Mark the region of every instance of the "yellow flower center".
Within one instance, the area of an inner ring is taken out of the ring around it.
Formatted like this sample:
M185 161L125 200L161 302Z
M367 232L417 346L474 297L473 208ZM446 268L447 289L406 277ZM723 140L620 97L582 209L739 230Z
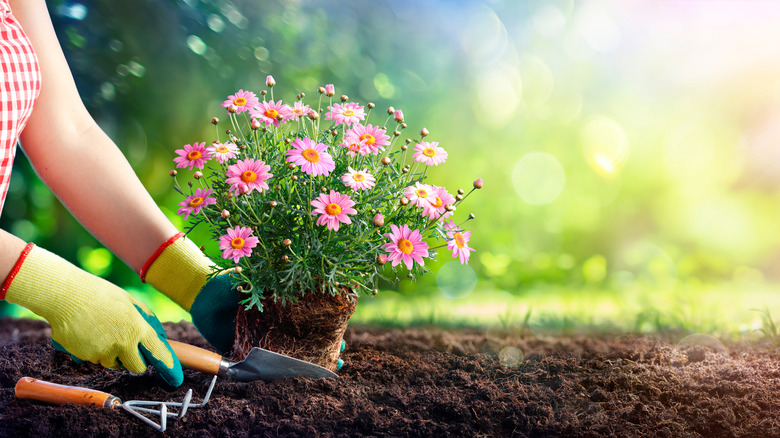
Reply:
M233 103L237 106L243 106L247 104L247 100L245 98L241 97L234 99Z
M457 232L452 235L457 246L462 249L466 246L465 238L463 236L460 232Z
M348 147L351 151L355 152L359 152L361 148L360 144L358 143L353 143L348 146Z
M329 215L335 216L340 214L342 210L340 205L339 205L335 203L329 203L325 208L325 212Z
M215 151L219 153L227 153L229 152L229 148L226 146L222 145L215 147Z
M365 176L363 174L359 173L355 173L352 178L356 181L359 182L361 182L365 180Z
M190 207L194 208L198 206L204 201L202 197L195 197L190 200L189 205Z
M428 194L426 190L424 189L418 189L417 188L416 193L419 198L427 198L428 196Z
M443 203L442 199L437 196L435 202L433 203L432 204L433 207L438 208L442 207Z
M405 254L411 254L413 250L413 245L411 241L407 239L400 239L397 243L397 245L400 251Z
M432 157L436 156L436 151L434 148L430 148L430 147L423 150L423 155L424 155L428 157Z
M292 111L295 115L300 116L304 115L302 109L296 108L292 109Z
M245 170L241 175L240 179L245 183L249 183L254 181L257 179L257 175L255 172L250 170Z
M279 114L278 111L272 108L268 109L267 109L264 114L265 116L272 119L276 119L277 118Z
M198 150L193 150L189 152L187 156L188 160L193 161L200 159L202 157L202 153Z
M244 239L239 237L235 237L237 238L232 239L230 244L233 249L242 249L245 243Z
M367 144L372 145L374 145L376 140L374 136L370 134L367 133L360 136L360 140L366 140Z
M300 154L304 157L303 158L312 163L318 163L320 160L320 156L318 152L314 149L310 148L305 150Z
M354 111L349 109L343 111L343 115L347 117L351 117L354 116Z

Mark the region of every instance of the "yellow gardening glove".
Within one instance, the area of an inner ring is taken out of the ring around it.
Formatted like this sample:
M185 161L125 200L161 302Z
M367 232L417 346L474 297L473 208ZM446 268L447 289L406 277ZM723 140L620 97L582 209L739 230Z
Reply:
M121 366L134 373L143 373L151 364L170 385L179 386L183 381L183 372L178 359L167 342L162 325L153 313L124 290L105 280L83 271L56 255L36 246L28 246L29 253L23 253L6 282L7 291L4 298L10 302L22 305L48 321L51 326L52 343L56 348L68 352L76 359L98 363L108 368L116 369Z
M242 294L232 287L229 276L225 273L209 278L214 269L214 265L191 240L180 233L169 240L154 254L141 273L142 279L170 298L191 314L192 322L207 341L217 350L224 353L231 349L235 330L235 319Z

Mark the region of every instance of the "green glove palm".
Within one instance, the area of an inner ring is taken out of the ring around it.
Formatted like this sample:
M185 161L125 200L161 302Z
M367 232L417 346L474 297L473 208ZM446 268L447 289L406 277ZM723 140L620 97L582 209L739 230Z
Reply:
M67 352L75 358L92 362L114 369L122 367L134 373L143 373L151 364L170 385L179 386L183 381L183 372L178 359L167 342L162 326L154 314L124 290L103 279L82 271L65 260L43 249L29 245L20 258L6 283L7 290L5 298L10 302L22 305L48 321L51 325L52 343L57 349Z
M141 272L142 279L170 298L190 313L193 323L200 333L218 352L225 353L231 349L234 337L236 314L242 294L232 287L228 274L222 274L208 279L214 268L212 263L191 240L186 239L181 232L165 243Z

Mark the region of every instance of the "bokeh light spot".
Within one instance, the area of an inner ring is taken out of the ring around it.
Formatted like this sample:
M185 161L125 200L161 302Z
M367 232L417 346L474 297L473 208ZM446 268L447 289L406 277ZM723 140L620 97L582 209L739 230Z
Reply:
M464 298L471 294L475 287L477 282L477 277L474 269L467 265L460 264L460 262L453 261L445 264L440 268L436 278L437 285L441 293L448 298L453 299L457 299Z
M519 196L528 204L541 205L553 202L561 193L565 184L566 176L563 168L559 161L552 155L540 152L533 152L525 155L519 160L514 169L512 177L514 187Z
M626 163L629 153L629 146L627 136L621 126L613 120L606 118L598 118L587 123L581 132L581 145L583 153L592 168L603 175L611 175L615 173Z
M516 347L508 346L500 350L498 355L499 361L502 365L508 368L513 368L517 367L521 364L524 359L523 351Z

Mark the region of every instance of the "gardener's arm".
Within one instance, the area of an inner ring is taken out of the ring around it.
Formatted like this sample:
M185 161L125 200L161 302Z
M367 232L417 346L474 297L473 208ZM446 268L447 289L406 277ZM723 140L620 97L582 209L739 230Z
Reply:
M38 57L42 76L41 92L21 138L22 147L41 178L84 226L115 254L137 272L161 244L177 232L157 206L137 177L124 156L114 143L99 127L84 107L57 39L44 0L11 0L12 9L31 41Z
M238 295L226 280L208 281L212 264L191 241L183 238L156 205L117 146L99 127L84 107L53 28L44 0L11 0L11 7L31 41L39 60L42 77L41 92L21 138L23 148L41 178L84 226L109 249L151 284L191 313L195 324L207 340L220 350L227 350L232 343L235 312L238 305Z

